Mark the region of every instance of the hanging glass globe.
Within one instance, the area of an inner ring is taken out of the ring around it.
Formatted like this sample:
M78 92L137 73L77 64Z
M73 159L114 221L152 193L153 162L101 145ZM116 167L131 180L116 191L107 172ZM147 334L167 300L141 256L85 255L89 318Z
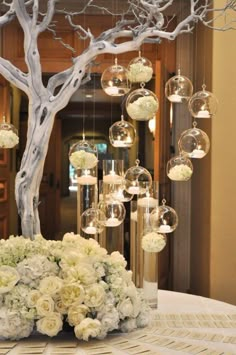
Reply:
M128 78L128 70L123 66L117 64L117 57L115 60L115 64L107 68L103 73L101 77L101 84L102 88L107 95L112 96L122 96L126 94L130 91L131 85L131 84Z
M115 147L126 148L130 147L134 144L136 136L136 131L133 125L127 121L124 120L124 116L122 114L121 119L121 120L116 122L110 127L109 132L109 139L111 144Z
M74 167L76 169L90 169L94 168L97 164L98 163L97 154L97 149L96 145L92 144L84 139L80 141L79 141L72 145L69 152L69 158L70 162Z
M149 232L144 235L143 236L141 240L142 249L147 252L159 252L163 250L166 245L167 242L167 238L165 234L161 234L154 231L150 231L152 232Z
M16 146L19 142L18 132L16 128L11 124L5 122L5 118L3 118L3 122L0 125L0 148L12 148Z
M125 182L125 190L130 194L144 194L146 191L148 185L150 189L152 185L152 177L149 171L145 168L139 165L140 161L137 159L135 162L136 165L132 167L127 170L124 176Z
M153 229L153 230L158 232L159 233L170 233L174 231L177 227L178 223L178 218L177 214L175 210L169 206L166 205L166 200L164 199L163 198L162 205L155 208L151 213L150 218L150 222Z
M140 52L139 51L139 56L130 61L127 68L128 72L128 77L131 83L140 83L142 82L145 83L151 80L153 75L153 71L152 64L150 60L144 57L142 57Z
M188 107L190 112L193 117L198 118L210 118L216 113L218 105L218 101L216 97L210 92L205 90L206 88L206 84L202 85L202 91L199 91L194 94L190 99L188 103Z
M181 103L185 101L188 101L191 96L192 96L193 90L193 86L190 80L186 77L180 74L180 70L178 70L178 74L172 77L166 82L165 87L165 95L168 100L173 103Z
M166 171L167 169L167 175L171 180L176 181L186 181L190 179L192 175L193 171L193 166L191 160L189 159L185 156L180 154L181 155L176 156L172 158L167 162L167 166Z
M108 199L100 201L98 205L98 208L104 213L105 217L104 226L109 227L116 227L120 225L124 220L126 213L126 211L123 203L117 200L114 200L110 198L108 198Z
M146 90L143 86L139 89L137 89L131 92L128 97L126 101L126 109L128 114L132 119L140 121L146 121L154 117L159 107L159 102L155 94L151 91L147 89Z
M112 187L110 193L111 198L112 198L119 201L124 202L128 202L133 199L133 194L128 193L125 189L125 180L123 179L121 184L116 184L112 185Z
M182 133L178 142L178 145L180 153L185 154L189 157L192 158L203 158L208 152L210 148L210 141L206 133L200 129L196 128L196 124L194 121L194 127L190 129L186 130Z
M105 215L104 215L103 211L100 210L95 208L89 208L82 213L81 218L81 229L87 234L95 235L96 234L100 233L104 230L104 226L106 219Z

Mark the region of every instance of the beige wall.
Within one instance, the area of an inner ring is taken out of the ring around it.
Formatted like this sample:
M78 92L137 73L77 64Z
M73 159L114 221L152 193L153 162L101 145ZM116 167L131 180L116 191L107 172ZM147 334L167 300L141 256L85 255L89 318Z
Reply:
M235 97L236 93L236 36L235 31L222 32L214 31L213 37L212 86L212 90L219 100L219 108L216 116L212 121L212 128L211 169L212 173L211 184L211 235L210 258L210 297L236 304L236 230L235 226L236 216L236 101ZM224 3L224 0L220 0L218 6Z

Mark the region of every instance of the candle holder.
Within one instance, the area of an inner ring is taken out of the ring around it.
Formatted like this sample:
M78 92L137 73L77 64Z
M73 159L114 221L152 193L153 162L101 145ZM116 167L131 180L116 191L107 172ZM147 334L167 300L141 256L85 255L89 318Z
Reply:
M158 206L159 182L152 182L151 186L147 182L145 192L143 192L138 196L137 203L137 235L136 239L137 239L136 249L135 266L134 264L135 274L136 286L142 288L143 286L144 259L143 258L142 239L143 235L147 233L152 231L152 227L150 221L151 212Z
M97 167L89 169L77 169L77 181L78 185L77 192L77 229L78 233L85 237L89 236L81 230L81 215L87 210L97 205L98 198L97 179Z
M169 206L166 205L166 201L164 198L162 201L162 205L161 205L153 210L150 217L150 223L151 225L153 230L161 234L171 233L177 228L178 222L178 218L177 214L175 210Z
M200 129L196 128L197 124L196 122L193 122L193 128L184 131L181 135L179 139L178 144L179 150L181 154L184 154L191 158L195 158L200 159L204 157L208 152L210 148L210 142L209 138L205 132Z
M146 193L147 185L151 188L152 182L152 177L149 171L143 167L139 165L140 161L136 158L135 165L127 170L124 176L125 182L125 190L130 194L137 195Z
M112 146L118 148L128 148L132 146L134 144L136 136L136 131L133 125L127 121L124 120L124 116L122 114L121 119L121 120L116 122L110 127L109 132L109 139Z
M102 88L107 95L112 96L122 96L126 94L130 91L131 85L131 84L128 78L128 72L126 68L124 66L118 65L117 58L115 58L115 64L107 68L103 73L101 79L101 84Z
M190 99L188 103L188 107L190 112L193 117L198 118L211 118L214 114L215 116L218 106L218 101L216 97L210 92L206 90L206 86L204 83L202 86L202 90L195 93Z
M172 77L166 82L165 89L165 95L168 100L173 103L181 103L185 101L188 101L191 96L192 96L193 90L193 86L190 80L186 77L182 75L181 74L180 70L179 68L178 73L178 74Z

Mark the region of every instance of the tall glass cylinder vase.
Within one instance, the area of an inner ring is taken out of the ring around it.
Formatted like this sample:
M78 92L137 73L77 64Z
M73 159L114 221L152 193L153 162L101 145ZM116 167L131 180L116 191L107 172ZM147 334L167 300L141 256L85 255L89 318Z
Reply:
M157 308L158 304L158 253L156 252L148 252L143 250L143 287L144 297L150 307L155 308Z
M106 249L107 249L108 253L112 253L114 251L118 251L123 254L124 250L124 224L123 222L117 226L113 226L111 227L108 223L102 232L99 236L99 244ZM112 204L111 187L109 183L104 183L104 181L99 181L99 202L104 201L111 202Z
M158 206L159 182L153 181L151 189L146 189L146 194L139 196L137 202L137 231L136 266L136 286L141 288L144 287L144 271L149 267L144 264L147 260L144 259L144 252L142 248L142 239L144 235L152 231L152 227L150 221L150 215L153 209ZM151 265L151 268L156 268L157 262L156 262Z
M96 207L98 199L97 178L97 167L90 169L77 169L77 180L78 184L77 193L77 232L82 236L88 238L93 237L97 240L97 235L90 235L86 233L81 230L81 216L83 212L89 208Z
M138 276L137 271L137 261L139 258L138 252L137 233L137 200L132 200L130 204L130 268L132 272L132 276L134 284L137 286L137 280Z

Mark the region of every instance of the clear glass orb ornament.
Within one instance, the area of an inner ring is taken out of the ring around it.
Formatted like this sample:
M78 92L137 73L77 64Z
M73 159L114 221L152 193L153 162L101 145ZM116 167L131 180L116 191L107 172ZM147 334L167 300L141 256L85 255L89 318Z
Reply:
M162 205L159 206L154 209L151 213L150 218L150 222L153 229L153 230L158 232L159 233L170 233L174 231L177 227L178 223L178 217L176 211L172 208L171 207L166 205L166 201L164 198L162 201Z
M104 225L106 221L106 218L104 213L100 209L94 208L89 208L82 213L81 218L81 229L87 234L95 235L96 234L100 233L105 229Z
M199 91L194 94L190 99L188 103L188 107L190 112L193 117L198 118L210 118L216 113L218 106L218 101L216 97L211 92L207 91L206 90L206 86L204 83L202 86L202 91Z
M176 181L188 181L191 177L193 173L193 166L191 160L189 159L184 155L180 154L180 155L174 157L170 159L167 163L167 168L166 166L167 174L167 175L171 180Z
M127 121L124 120L124 116L122 114L121 119L121 120L116 122L110 127L109 132L109 139L112 146L120 148L126 148L130 147L134 144L136 136L136 131L133 125Z
M154 116L158 110L159 106L159 102L155 94L151 91L147 89L146 90L142 84L140 88L135 90L130 93L126 101L126 109L129 116L133 119L139 121L146 121L154 117Z
M111 191L110 194L111 198L112 198L119 201L124 202L128 202L132 200L133 196L133 194L128 193L125 189L125 180L123 179L121 184L116 184L112 185Z
M139 56L131 60L127 67L128 73L128 77L131 83L145 83L151 80L153 75L153 71L152 64L150 60L146 58L141 56L141 52L139 52Z
M76 169L91 169L95 167L97 165L98 161L97 156L98 154L96 145L93 144L87 141L86 141L84 137L83 140L79 141L72 145L69 152L69 158L70 162L74 167Z
M124 66L118 65L117 61L117 57L115 60L115 64L107 68L103 73L101 77L101 84L102 88L107 95L112 96L122 96L126 94L130 91L131 85L131 84L128 78L128 71Z
M116 227L120 225L124 220L125 219L126 211L124 205L121 201L115 200L109 198L99 202L98 207L104 214L105 216L104 226L107 227Z
M166 82L165 87L165 95L168 100L173 103L181 103L185 101L188 101L191 96L192 96L193 90L193 86L190 80L186 77L180 74L180 70L178 70L178 74L172 77Z
M18 132L16 128L11 124L5 122L5 118L3 118L3 122L0 125L0 148L4 148L6 149L15 147L19 142Z
M137 159L135 162L135 166L129 168L126 172L124 176L125 184L125 190L130 194L144 194L146 191L148 185L150 189L152 185L152 177L149 171L145 168L139 165L140 161Z
M178 142L178 144L179 150L181 154L184 154L191 158L197 158L199 159L204 157L208 152L210 148L210 141L208 136L205 132L200 129L196 128L196 122L194 122L193 125L194 127L190 129L186 130L182 133Z

